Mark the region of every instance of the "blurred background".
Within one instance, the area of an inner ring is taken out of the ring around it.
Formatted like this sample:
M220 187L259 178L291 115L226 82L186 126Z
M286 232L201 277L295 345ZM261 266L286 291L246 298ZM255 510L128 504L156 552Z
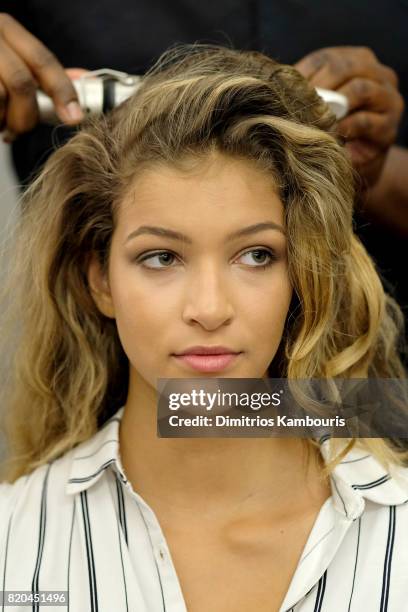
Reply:
M0 140L0 249L3 249L12 230L18 207L18 200L19 194L17 180L10 158L10 146L4 143ZM3 255L0 259L0 277L2 280L7 263L7 257ZM4 356L0 356L0 385L4 376ZM5 454L5 445L0 432L0 462ZM2 404L0 401L0 412L2 408Z
M3 238L4 229L12 218L16 209L18 194L17 179L10 160L10 146L0 141L0 194L1 198L0 209L0 229L2 237ZM3 264L0 261L0 266Z

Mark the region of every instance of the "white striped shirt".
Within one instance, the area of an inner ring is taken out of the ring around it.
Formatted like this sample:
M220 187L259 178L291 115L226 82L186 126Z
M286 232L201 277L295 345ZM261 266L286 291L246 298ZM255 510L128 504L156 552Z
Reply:
M122 407L94 436L51 463L42 466L12 484L2 483L0 487L0 590L15 591L69 591L68 607L29 605L32 610L83 612L186 612L186 604L165 538L153 510L132 488L124 473L119 454L119 423L123 413ZM372 456L358 449L353 449L331 475L332 494L322 506L307 541L280 611L309 612L402 612L408 609L408 468L401 468L391 477ZM322 456L327 459L327 440L321 444ZM5 607L5 611L28 609L19 607Z

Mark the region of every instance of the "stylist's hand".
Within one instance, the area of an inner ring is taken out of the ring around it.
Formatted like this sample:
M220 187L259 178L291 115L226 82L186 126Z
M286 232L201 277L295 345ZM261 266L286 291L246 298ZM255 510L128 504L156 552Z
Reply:
M66 71L53 54L42 43L11 16L5 13L0 13L0 131L4 131L3 139L8 143L18 135L34 128L38 122L38 109L35 96L36 90L40 88L53 99L57 114L64 123L75 124L82 119L83 114L78 103L76 92Z
M363 47L331 47L315 51L300 60L295 66L303 76L307 78L313 86L334 90L345 95L348 99L350 108L349 114L338 125L338 133L344 137L354 166L363 179L367 187L375 184L381 173L388 150L395 141L404 105L403 99L398 90L398 79L394 70L382 64L370 49Z

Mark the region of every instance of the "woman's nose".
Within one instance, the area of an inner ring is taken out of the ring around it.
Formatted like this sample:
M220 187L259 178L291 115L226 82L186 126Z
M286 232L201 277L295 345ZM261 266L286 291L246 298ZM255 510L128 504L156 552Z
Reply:
M187 282L185 297L183 307L183 319L187 324L198 323L207 330L213 330L224 324L229 324L233 317L233 307L228 294L225 278L220 270L216 269L214 265L209 265L193 272L195 273Z

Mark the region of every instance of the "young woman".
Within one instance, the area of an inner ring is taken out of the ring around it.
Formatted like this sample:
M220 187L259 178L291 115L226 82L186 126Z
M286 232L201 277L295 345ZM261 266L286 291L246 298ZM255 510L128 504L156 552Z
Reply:
M227 377L344 378L405 378L397 349L402 317L397 304L384 292L374 265L353 232L353 175L344 149L335 137L334 117L297 71L256 53L197 45L167 52L145 79L140 91L109 115L87 122L71 141L55 152L26 193L13 259L14 292L6 295L17 326L11 327L16 366L4 412L9 454L0 488L0 590L41 592L31 609L38 610L46 597L70 596L61 602L71 611L197 612L403 610L408 596L408 505L407 453L385 439L307 441L296 438L157 438L157 378Z

